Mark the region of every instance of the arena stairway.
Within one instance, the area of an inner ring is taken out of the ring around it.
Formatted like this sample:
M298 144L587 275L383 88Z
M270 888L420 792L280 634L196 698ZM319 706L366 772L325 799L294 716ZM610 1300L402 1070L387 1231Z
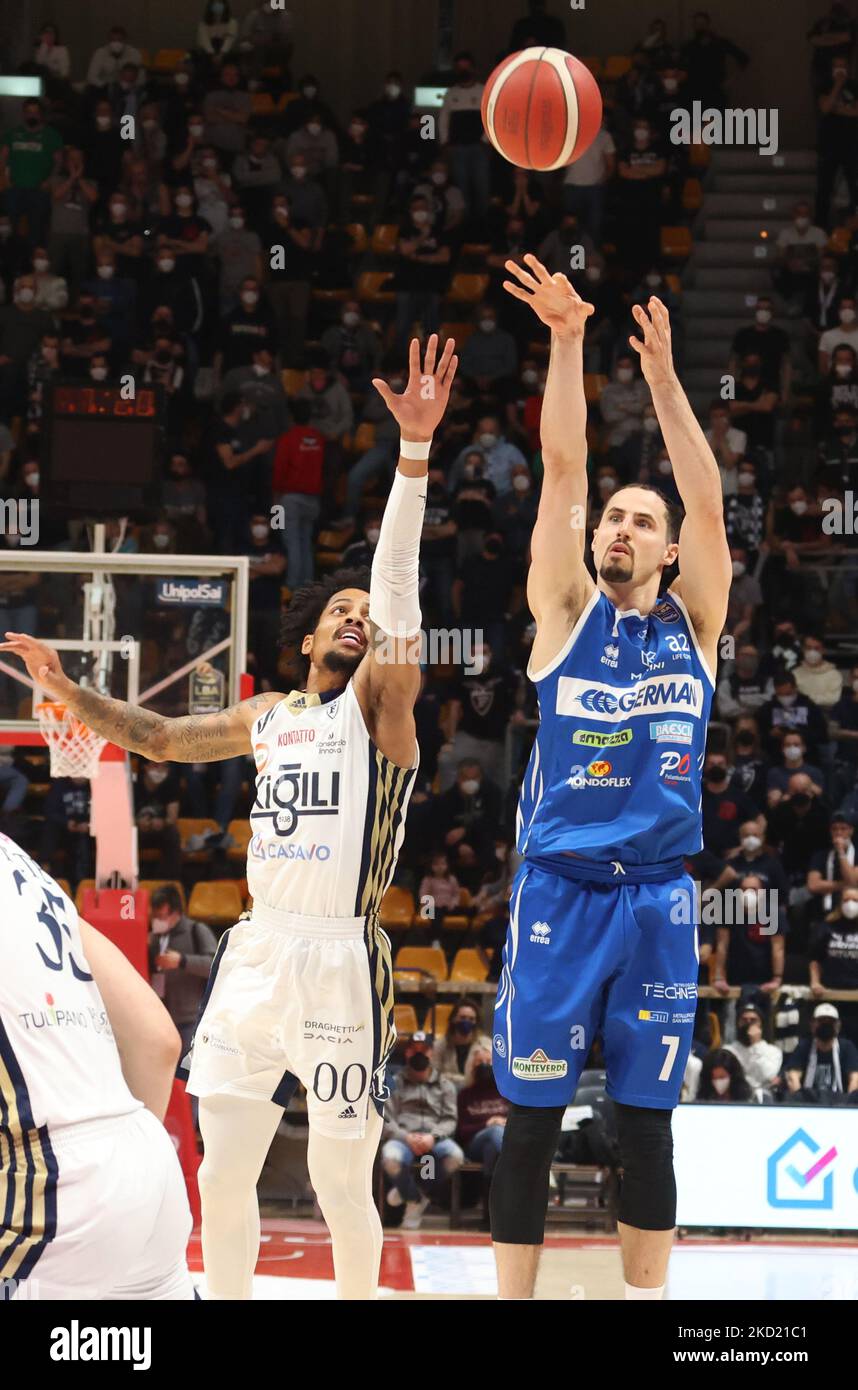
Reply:
M802 197L814 202L816 158L815 151L787 151L768 157L749 150L714 149L705 181L703 204L693 226L694 245L682 275L684 334L685 339L683 381L696 413L704 419L710 401L718 392L720 375L727 370L732 338L738 329L752 322L753 303L758 294L774 295L774 323L784 328L795 341L794 370L798 375L803 367L803 336L798 320L786 318L784 305L773 292L772 275L777 234L790 222L794 203Z

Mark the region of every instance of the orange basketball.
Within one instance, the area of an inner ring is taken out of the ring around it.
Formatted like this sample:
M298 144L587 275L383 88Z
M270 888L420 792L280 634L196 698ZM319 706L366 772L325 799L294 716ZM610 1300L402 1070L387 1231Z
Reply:
M505 159L521 168L542 171L557 169L572 163L587 149L600 129L602 117L602 100L596 80L587 67L573 56L555 48L532 47L506 57L493 71L486 82L481 105L483 125L490 142Z

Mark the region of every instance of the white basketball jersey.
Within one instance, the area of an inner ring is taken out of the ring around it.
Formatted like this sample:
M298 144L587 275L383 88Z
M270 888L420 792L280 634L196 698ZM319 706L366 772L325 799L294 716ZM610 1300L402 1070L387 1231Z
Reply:
M8 1143L21 1145L35 1163L34 1148L47 1144L47 1134L37 1130L122 1115L140 1108L123 1078L117 1049L101 995L93 979L82 948L76 908L57 883L8 837L0 834L0 1178L8 1158Z
M351 681L344 689L319 694L294 691L259 717L252 730L252 743L257 768L256 799L250 817L252 835L248 849L248 888L254 901L275 909L313 917L354 918L376 911L391 879L403 837L406 812L418 764L418 753L411 768L399 768L383 755L371 740Z

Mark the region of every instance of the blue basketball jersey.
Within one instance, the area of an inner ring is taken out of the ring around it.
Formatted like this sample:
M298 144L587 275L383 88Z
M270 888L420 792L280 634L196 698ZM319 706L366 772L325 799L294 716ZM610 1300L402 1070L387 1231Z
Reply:
M643 617L636 609L622 614L598 587L583 611L563 649L547 668L529 673L539 693L540 725L522 786L517 821L517 849L526 857L558 855L568 851L593 860L617 860L632 865L654 864L696 853L702 848L701 773L713 685L682 599L669 591Z

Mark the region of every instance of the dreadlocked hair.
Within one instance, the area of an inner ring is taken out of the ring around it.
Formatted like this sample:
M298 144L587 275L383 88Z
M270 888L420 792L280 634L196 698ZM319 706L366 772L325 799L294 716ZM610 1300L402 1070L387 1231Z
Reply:
M305 682L309 673L310 661L299 649L305 636L314 632L325 608L336 593L347 589L370 590L370 569L366 567L339 568L328 576L301 587L294 592L282 617L280 635L281 659L294 673L300 685Z

